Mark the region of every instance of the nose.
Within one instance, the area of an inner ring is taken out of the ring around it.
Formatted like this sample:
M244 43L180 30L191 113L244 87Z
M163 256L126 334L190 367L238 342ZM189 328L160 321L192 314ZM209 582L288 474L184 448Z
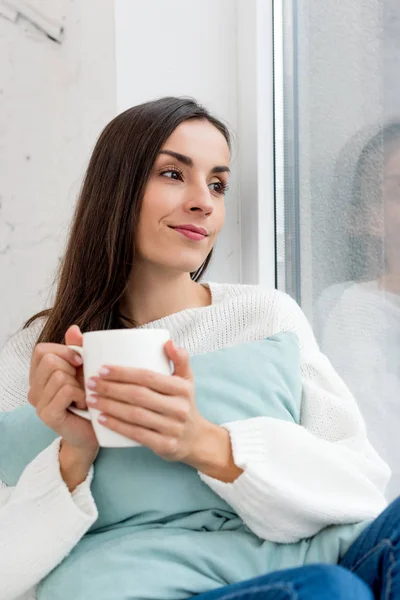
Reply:
M210 190L206 184L199 184L195 186L192 186L190 190L188 190L189 193L185 208L189 212L198 212L203 213L206 217L212 214L214 210L214 206L213 201L211 197Z

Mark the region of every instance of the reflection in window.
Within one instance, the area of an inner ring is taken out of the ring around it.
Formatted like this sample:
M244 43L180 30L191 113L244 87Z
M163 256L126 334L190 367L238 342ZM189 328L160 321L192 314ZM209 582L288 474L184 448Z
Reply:
M356 398L366 421L369 438L378 452L391 465L393 476L387 494L388 500L400 495L400 270L400 33L400 3L396 0L356 0L338 5L335 0L275 1L275 73L277 244L278 286L299 301L313 325L319 344Z
M315 304L315 328L321 347L358 400L367 423L370 440L383 458L391 464L393 476L388 492L392 498L398 495L400 483L400 443L399 439L400 375L400 123L394 123L387 126L370 140L361 151L355 170L352 191L348 205L348 216L345 222L348 235L348 267L352 276L349 280L330 286L324 290Z

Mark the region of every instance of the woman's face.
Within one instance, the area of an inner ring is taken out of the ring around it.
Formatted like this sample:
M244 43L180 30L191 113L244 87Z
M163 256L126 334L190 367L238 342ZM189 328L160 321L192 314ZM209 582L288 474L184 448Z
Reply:
M182 272L194 272L200 267L213 247L224 222L225 211L224 194L227 188L229 170L230 152L224 136L209 121L192 119L184 122L177 127L164 145L157 158L145 190L138 224L136 250L136 257L140 261Z

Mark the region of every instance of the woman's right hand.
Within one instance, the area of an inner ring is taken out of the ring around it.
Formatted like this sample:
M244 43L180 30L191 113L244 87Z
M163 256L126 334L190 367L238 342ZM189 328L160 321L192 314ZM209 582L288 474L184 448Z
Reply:
M90 422L76 415L67 409L73 403L78 408L87 409L82 374L82 358L65 344L41 343L35 346L32 358L30 370L28 400L36 409L37 414L41 420L63 438L60 453L71 468L81 462L85 465L84 470L88 470L98 453L98 443L92 426ZM65 338L66 344L82 346L82 335L79 328L74 325L67 330Z

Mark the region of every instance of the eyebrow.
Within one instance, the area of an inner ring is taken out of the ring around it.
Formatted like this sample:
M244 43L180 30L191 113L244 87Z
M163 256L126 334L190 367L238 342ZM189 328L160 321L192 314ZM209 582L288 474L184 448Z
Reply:
M193 160L189 157L180 153L170 150L165 149L160 151L160 154L165 154L173 157L180 162L186 166L193 168L194 164ZM212 168L211 171L213 173L221 173L225 172L230 173L229 167L224 165L220 165Z

